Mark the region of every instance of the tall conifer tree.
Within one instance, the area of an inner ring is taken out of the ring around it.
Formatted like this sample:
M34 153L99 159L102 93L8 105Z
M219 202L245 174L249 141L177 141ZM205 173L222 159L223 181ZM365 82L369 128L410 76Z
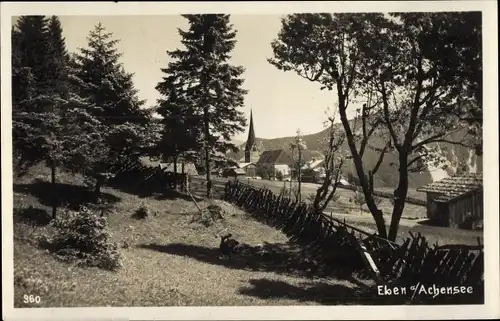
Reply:
M138 152L133 146L142 146L147 135L146 131L150 118L150 113L142 109L145 102L137 97L137 91L132 80L133 74L126 72L119 60L121 56L116 47L120 40L113 39L113 34L107 31L100 22L90 33L88 37L88 46L84 48L79 48L79 52L75 55L73 61L79 94L83 97L89 97L96 108L94 113L107 128L108 140L113 157L121 158Z
M13 42L13 138L16 155L20 155L20 163L26 167L43 160L51 168L52 200L52 216L56 216L58 203L56 192L56 171L58 167L74 168L73 160L83 149L96 150L87 146L96 142L90 138L93 134L99 133L99 129L94 126L97 122L86 112L89 106L85 100L71 92L69 81L68 56L59 19L54 16L49 19L41 16L26 16L19 19L12 36ZM78 122L85 124L79 127Z
M200 15L182 15L190 22L188 31L179 30L185 48L167 52L173 60L167 68L162 70L167 75L157 88L163 96L168 97L164 101L163 108L175 112L169 100L175 94L179 97L184 97L184 111L188 110L192 120L192 125L196 127L196 131L202 134L203 156L207 181L207 196L211 198L212 190L211 173L213 161L235 147L230 141L235 134L244 130L246 123L243 113L238 109L244 105L244 95L248 92L241 87L244 81L240 76L245 72L243 67L230 64L231 53L236 43L236 32L230 22L230 16L222 14L204 14Z

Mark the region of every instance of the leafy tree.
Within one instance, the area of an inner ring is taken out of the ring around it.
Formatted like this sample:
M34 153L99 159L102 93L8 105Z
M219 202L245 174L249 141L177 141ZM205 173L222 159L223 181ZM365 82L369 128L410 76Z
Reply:
M477 113L482 107L478 97L481 71L478 62L481 56L480 13L454 13L367 14L300 14L290 15L283 19L280 33L272 45L275 58L268 61L283 71L293 71L311 81L320 83L324 89L336 91L339 107L339 113L353 161L367 205L374 218L380 236L395 240L403 211L408 188L408 172L419 171L430 162L441 163L435 148L435 143L465 144L463 139L450 139L460 129L458 125L472 114L471 109ZM378 208L373 196L373 183L362 160L363 152L369 145L370 134L376 132L384 138L385 144L372 147L380 150L381 158L388 151L397 152L398 185L394 192L394 206L388 234L382 213ZM347 107L361 98L369 102L361 107L360 116L363 124L361 142L347 117Z
M243 113L238 108L243 106L245 95L247 91L241 88L244 80L240 78L244 71L243 67L231 65L229 61L231 52L235 45L236 32L230 23L230 16L222 14L203 14L199 15L182 15L189 21L189 31L179 30L184 48L175 50L168 53L170 57L176 61L176 74L184 89L193 110L192 114L198 116L197 129L201 129L204 154L202 158L204 163L207 181L207 196L211 198L212 190L211 172L212 160L226 154L228 150L236 150L236 146L230 142L232 136L244 130L246 123Z

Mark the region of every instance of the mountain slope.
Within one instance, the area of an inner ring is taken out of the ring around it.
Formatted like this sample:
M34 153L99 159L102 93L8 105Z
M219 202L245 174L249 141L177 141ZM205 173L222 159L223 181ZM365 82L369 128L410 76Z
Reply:
M411 188L416 188L426 184L446 177L455 173L459 167L467 167L468 171L475 172L482 168L482 158L475 155L474 150L463 146L446 143L439 143L439 152L447 161L447 169L444 170L435 168L429 164L428 169L420 173L410 173L409 178L409 184ZM397 152L392 152L385 155L384 160L379 170L375 175L375 187L395 187L398 182L397 167L393 164L397 164ZM290 144L295 137L280 137L282 138L265 139L257 138L256 143L260 151L281 149L290 150ZM323 151L328 138L328 128L317 133L302 136L308 149ZM367 171L375 165L378 159L378 152L372 150L367 148L363 158L363 162ZM383 135L374 134L370 140L370 144L376 147L383 147L384 141L379 137ZM244 154L245 142L239 146L240 150L238 153L232 153L227 156L237 160L242 158ZM465 128L448 137L450 140L457 141L467 132ZM356 175L354 165L350 162L344 167L344 174L347 175L350 173ZM341 149L349 150L347 143L345 141ZM341 124L338 124L340 130L343 130Z

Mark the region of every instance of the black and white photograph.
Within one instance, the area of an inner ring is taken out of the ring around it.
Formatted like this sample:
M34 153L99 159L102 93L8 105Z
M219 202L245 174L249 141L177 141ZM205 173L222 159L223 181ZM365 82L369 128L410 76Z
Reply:
M353 318L414 318L499 317L498 100L496 5L495 1L391 2L304 2L294 5L283 2L254 4L209 2L169 4L165 2L97 3L2 3L2 194L3 302L9 317L52 318L65 309L66 318L103 317L95 308L109 308L108 317L159 319L262 319ZM144 308L134 313L118 308ZM432 314L443 306L448 313ZM165 308L153 316L151 308ZM64 308L80 308L76 314Z

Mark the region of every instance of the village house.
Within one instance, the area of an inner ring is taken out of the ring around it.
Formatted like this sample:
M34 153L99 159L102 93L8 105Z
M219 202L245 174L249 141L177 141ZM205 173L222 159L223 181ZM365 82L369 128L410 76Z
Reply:
M279 177L287 178L296 177L296 173L292 169L297 166L298 156L297 150L293 151L287 148L266 149L261 139L256 138L253 118L253 114L251 111L250 116L248 137L243 149L241 145L237 152L229 152L227 156L239 164L239 168L244 169L247 177L255 177L260 175L273 179ZM308 164L314 164L315 176L321 176L321 166L319 166L324 157L320 151L306 149L301 151L302 161Z
M244 163L240 163L238 164L239 168L245 171L247 177L255 177L257 174L257 166L255 163L251 162L246 162Z
M274 168L274 176L276 178L277 172L281 172L282 176L286 177L290 175L290 169L294 162L294 161L290 154L283 149L274 150L264 151L261 155L257 164L257 166L268 166Z
M483 203L483 183L482 174L468 173L450 177L428 184L417 189L419 191L427 193L427 217L439 223L443 226L458 228L471 228L466 226L472 221L482 221L484 208Z
M308 182L319 183L324 179L325 175L324 159L322 158L317 159L313 158L305 162L301 169L302 173L302 182Z

